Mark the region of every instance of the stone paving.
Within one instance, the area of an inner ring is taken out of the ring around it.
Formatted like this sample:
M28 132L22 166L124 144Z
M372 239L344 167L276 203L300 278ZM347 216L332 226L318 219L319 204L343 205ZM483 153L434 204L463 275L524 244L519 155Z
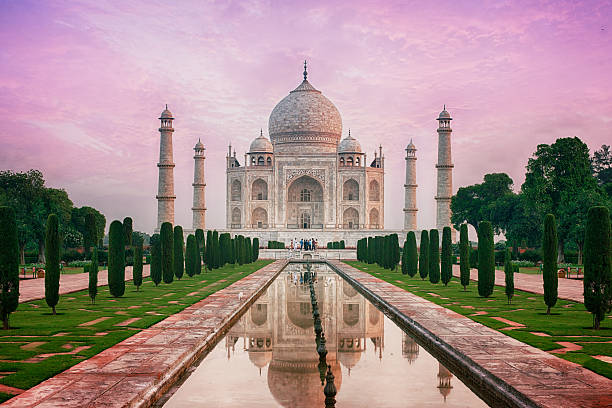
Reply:
M471 320L457 313L419 297L393 285L339 261L328 261L369 290L376 296L396 307L402 314L418 322L427 330L492 374L516 389L541 407L612 407L612 381L577 365L530 346Z
M45 296L44 278L32 279L21 280L19 290L20 294L19 301L20 303L34 300L43 299ZM60 295L83 290L88 288L89 277L88 273L80 273L76 274L64 274L60 275ZM98 286L103 286L108 284L108 270L100 270L98 273ZM125 274L126 280L132 280L132 267L128 266L125 270ZM150 270L149 265L143 265L143 278L150 276Z
M583 281L574 279L558 278L558 297L562 299L583 303L584 302L583 291ZM515 289L538 294L543 294L543 279L541 274L514 273L514 281ZM496 270L495 279L495 285L505 286L505 276L504 272L500 270ZM470 274L470 279L474 281L478 280L478 273L477 269L471 269ZM460 270L459 265L453 265L453 277L460 277Z
M159 398L186 369L223 334L223 330L240 311L244 310L269 283L273 280L286 264L287 260L280 260L270 264L174 315L144 330L89 359L80 363L9 400L1 406L17 408L86 407L146 407Z

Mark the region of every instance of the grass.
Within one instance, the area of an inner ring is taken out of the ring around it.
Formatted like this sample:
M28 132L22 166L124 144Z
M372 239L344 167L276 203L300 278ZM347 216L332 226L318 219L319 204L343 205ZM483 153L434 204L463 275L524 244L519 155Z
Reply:
M545 351L557 350L564 348L556 342L570 342L582 347L582 350L554 354L559 357L576 363L599 374L612 379L612 365L592 356L612 356L612 316L608 316L602 321L600 330L592 330L592 316L585 308L583 304L559 299L552 311L552 315L546 315L546 306L541 295L516 290L510 306L507 302L503 286L496 286L493 295L488 298L483 298L478 295L476 282L471 281L465 292L455 276L447 286L440 284L431 284L428 279L422 281L418 275L412 278L406 275L381 268L374 264L370 265L356 261L347 261L346 263L412 293L456 312L484 325L499 331L520 341ZM526 326L511 330L501 330L509 325L491 318L501 317ZM475 316L480 311L487 314Z
M160 284L157 288L149 278L144 279L141 289L138 293L131 282L126 282L126 292L122 298L111 298L107 286L99 287L95 305L91 303L87 290L61 295L57 310L58 315L53 316L44 299L20 304L16 312L10 315L10 330L0 332L0 370L5 376L0 379L1 384L22 389L28 389L80 362L91 357L167 317L176 313L272 262L267 260L260 260L251 264L236 266L228 265L217 270L202 273L191 278L185 275L180 281L176 280L170 284ZM115 326L131 318L140 319L125 326ZM80 325L103 317L109 318L87 326ZM7 400L11 395L0 393L0 402ZM45 357L44 354L65 353Z

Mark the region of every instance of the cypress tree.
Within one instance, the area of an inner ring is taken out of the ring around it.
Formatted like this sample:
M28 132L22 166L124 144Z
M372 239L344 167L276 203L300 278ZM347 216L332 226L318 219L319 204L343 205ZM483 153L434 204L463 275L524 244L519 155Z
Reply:
M197 251L198 253L196 238L193 234L189 234L187 238L186 248L185 265L185 269L186 273L189 277L193 277L196 273L196 265L198 258Z
M0 312L3 322L3 329L9 329L9 319L10 313L14 312L18 307L19 293L19 261L20 255L16 219L15 214L13 209L9 207L0 207Z
M84 244L86 253L89 254L90 252L90 248L97 245L98 241L97 236L97 228L95 216L93 213L89 212L85 216L85 225Z
M377 262L379 266L384 267L384 237L382 236L378 236L376 237L377 245Z
M163 222L160 230L161 250L162 277L163 282L168 284L173 282L174 274L174 250L173 229L172 224L168 222Z
M391 265L393 270L397 270L397 265L399 264L400 260L400 254L399 239L397 233L392 233L391 236L392 259L392 265Z
M91 265L89 269L89 275L88 290L90 298L92 303L95 303L95 297L97 296L98 274L99 265L98 256L98 249L94 244L91 259Z
M428 277L429 271L429 236L427 230L422 230L421 235L420 242L419 263L418 268L419 266L419 274L422 280Z
M386 269L390 268L389 267L390 255L391 253L389 236L383 236L382 239L382 264L381 266Z
M460 280L463 287L465 291L470 281L470 252L471 246L468 235L468 228L467 224L462 224L460 228Z
M204 231L201 229L197 229L195 232L195 236L196 240L197 248L199 254L199 258L200 266L203 260L203 256L205 253L205 240ZM198 268L196 268L196 272L198 275L201 271L201 265L200 268L200 272L198 272Z
M550 309L556 304L558 293L557 256L557 235L555 218L553 214L547 214L544 221L542 245L543 253L543 273L544 299L545 303L547 306L547 314L550 314Z
M59 224L58 217L54 214L49 214L47 221L45 235L45 255L46 259L45 276L45 299L48 306L52 308L53 315L56 315L56 306L59 300L60 260L60 247Z
M196 237L196 250L195 269L195 274L199 275L202 271L202 255L199 249L199 245Z
M478 292L481 297L489 297L493 292L495 276L495 268L494 247L492 226L489 221L483 221L479 223L478 234Z
M220 267L220 257L221 259L219 240L219 235L217 230L213 230L212 237L212 247L213 245L212 255L213 259L212 264L214 269L216 269Z
M407 236L407 240L404 245L404 249L407 253L407 259L408 265L407 272L410 277L414 277L418 271L418 256L416 240L416 236L414 231L410 231Z
M259 258L259 240L258 238L254 238L253 241L253 254L252 261L254 262L258 260Z
M236 256L237 262L239 265L243 265L244 263L243 253L242 249L243 243L243 238L241 235L237 235L235 239L236 240L235 244L236 248Z
M431 283L435 284L440 281L440 270L439 233L437 229L431 229L429 233L429 279Z
M600 328L600 323L612 309L612 286L611 237L610 214L608 208L603 206L598 206L588 209L584 248L584 304L586 308L593 316L593 328L597 330Z
M252 238L248 237L246 239L246 263L251 263L252 261L252 244L251 239Z
M143 277L143 243L140 238L135 244L134 251L133 276L133 283L136 288L138 292L141 285L142 285Z
M151 255L150 274L151 279L156 286L158 286L162 279L162 271L161 238L159 234L154 234L150 240Z
M506 248L504 268L505 278L505 292L508 300L508 304L510 304L514 293L514 272L512 266L511 259L512 257L509 248Z
M229 263L233 265L235 265L236 261L235 242L236 241L235 238L231 238L233 239L230 239L230 243L229 247L230 253L230 258Z
M179 225L174 227L173 247L174 255L173 253L174 261L174 273L177 279L180 280L184 273L185 260L184 249L185 251L184 243L183 228Z
M212 270L214 265L213 248L214 248L213 241L213 234L212 230L208 230L206 235L205 252L204 260L206 267L208 270Z
M125 236L124 227L120 221L116 220L110 224L109 233L108 269L108 281L110 294L114 297L118 297L123 296L125 289L125 244L124 240Z
M129 217L125 217L123 221L124 237L124 245L128 247L132 245L133 224L133 220Z
M409 239L407 235L406 237L402 251L401 258L401 271L403 275L407 275L408 273L409 264L408 259L408 245L409 245L408 241Z
M452 278L452 249L451 228L447 226L443 228L442 238L441 261L440 263L441 267L441 279L443 283L446 287Z
M374 263L375 255L375 248L374 237L368 237L367 240L367 263L370 264Z

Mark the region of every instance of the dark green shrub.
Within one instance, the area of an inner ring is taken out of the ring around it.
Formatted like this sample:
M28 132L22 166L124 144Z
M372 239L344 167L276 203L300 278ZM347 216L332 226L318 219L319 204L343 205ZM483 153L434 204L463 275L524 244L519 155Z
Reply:
M141 239L134 247L134 253L133 276L133 283L136 288L138 292L141 285L142 285L143 277L143 244Z
M230 261L231 255L231 237L229 233L224 233L219 235L219 240L221 255L220 259L221 259L221 266L223 266Z
M488 297L493 293L495 274L494 251L493 232L491 223L488 221L483 221L479 223L478 234L478 292L481 297Z
M47 221L45 235L45 256L46 260L45 275L45 299L48 306L52 308L53 315L56 315L56 306L59 301L60 259L60 250L61 248L59 232L59 222L56 214L49 214Z
M418 257L416 240L416 236L414 231L410 231L407 235L406 241L404 245L404 253L406 253L405 258L407 262L407 273L410 277L414 277L418 271Z
M9 315L17 309L19 301L19 247L17 227L15 213L13 209L9 207L0 207L0 312L3 322L3 329L9 329Z
M468 236L468 228L467 224L462 224L460 228L460 281L465 291L470 281L470 255L471 245Z
M201 265L203 259L203 255L201 255L205 253L205 238L204 231L201 229L197 229L195 232L195 236L197 247L198 253L200 254L199 257L200 263ZM198 273L197 268L196 269L196 273Z
M251 238L247 236L246 241L246 263L251 263L252 261L252 254L253 254Z
M161 238L159 234L154 234L150 240L151 254L150 275L151 279L156 286L158 286L162 279L162 265L161 242Z
M345 249L345 241L343 240L342 239L339 243L339 249Z
M397 234L395 233L394 233L390 235L390 243L391 255L390 262L391 260L390 269L395 270L396 270L400 260L400 254L399 239Z
M547 306L547 314L550 314L550 309L556 304L558 293L557 254L557 235L555 218L553 214L547 214L544 220L543 236L542 240L543 258L544 301Z
M440 281L440 268L439 237L439 233L437 229L431 229L429 233L429 279L431 283L436 284Z
M520 260L524 260L534 262L538 262L542 261L542 256L540 252L535 250L528 249L522 253L520 253L518 259Z
M442 282L446 287L452 278L452 248L451 227L444 227L443 230L442 238L441 261L440 265L441 271L441 278Z
M123 296L125 289L125 241L124 243L125 234L123 225L120 221L116 220L110 224L109 233L109 253L108 276L108 281L110 294L114 297L118 297Z
M78 250L74 249L66 249L61 255L61 260L67 263L69 263L75 261L80 261L85 260L86 257L84 253L80 253Z
M186 273L189 277L193 277L196 273L196 264L198 260L198 253L197 242L196 238L193 234L189 234L187 238L186 248L185 265Z
M599 329L600 323L612 309L612 278L610 213L607 207L599 206L588 209L584 248L584 304L586 308L593 316L593 329Z
M374 237L368 237L367 242L367 263L371 264L375 262L375 244Z
M469 262L470 268L478 268L478 249L473 249L470 244L469 258Z
M89 296L92 303L95 303L95 299L97 295L98 277L98 269L99 265L98 256L98 249L94 244L91 259L91 264L88 271L89 278L88 287Z
M219 241L219 235L217 230L213 230L212 237L212 243L213 249L212 254L213 258L213 262L212 264L214 269L218 269L221 265L221 257Z
M257 261L259 258L259 240L258 238L254 238L253 241L253 252L252 261Z
M174 274L178 281L181 279L184 273L185 258L184 257L184 239L182 226L178 225L174 227L173 247L174 255L173 253L174 261Z
M206 243L204 261L207 269L210 270L214 269L214 260L213 251L214 247L213 242L213 234L212 230L208 230L206 236Z
M421 235L420 241L419 262L419 274L422 280L428 277L429 271L429 236L427 230L422 230Z
M506 248L505 253L504 274L505 272L505 292L508 300L508 304L510 304L514 293L514 270L513 266L511 262L511 253L509 248Z
M162 273L162 278L163 282L168 284L174 281L174 241L172 224L168 222L163 222L160 231L161 251Z

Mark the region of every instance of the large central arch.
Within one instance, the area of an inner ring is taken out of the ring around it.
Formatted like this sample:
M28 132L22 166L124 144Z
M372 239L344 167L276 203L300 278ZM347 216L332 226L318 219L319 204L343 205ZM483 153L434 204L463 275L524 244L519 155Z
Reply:
M324 221L324 211L323 188L320 182L309 176L305 175L296 179L288 186L287 193L287 209L286 222L288 228L322 228Z

